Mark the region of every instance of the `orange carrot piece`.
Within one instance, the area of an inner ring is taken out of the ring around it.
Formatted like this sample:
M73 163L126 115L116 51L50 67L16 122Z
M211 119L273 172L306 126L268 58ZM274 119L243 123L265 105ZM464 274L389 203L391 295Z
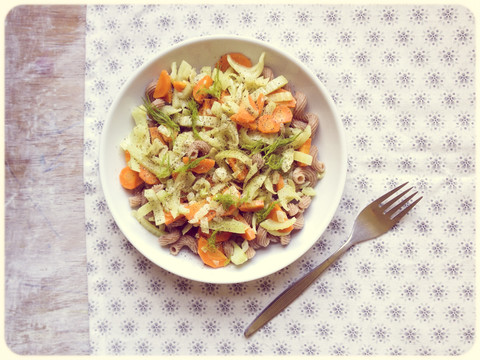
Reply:
M298 149L298 151L303 153L308 154L310 153L311 143L312 139L310 138L306 140L304 144L301 145ZM297 161L296 160L297 165L303 167L307 166L307 164Z
M239 165L237 162L237 159L233 158L228 158L227 161L228 164L231 168L233 172L238 172L236 179L240 181L243 181L246 177L248 173L248 167L243 164Z
M262 93L260 93L257 99L257 103L256 103L259 114L261 114L261 113L263 110L265 102L265 95Z
M209 75L205 75L202 79L198 81L198 83L194 85L193 92L193 96L195 100L199 103L202 103L207 96L207 95L203 89L207 89L213 84L213 80Z
M230 239L230 238L232 234L231 232L217 232L215 236L215 242L218 243L224 242Z
M171 88L171 84L170 77L167 71L166 70L162 70L159 76L153 95L154 98L162 98L166 96Z
M292 100L288 101L278 102L277 104L285 105L286 106L290 108L295 108L296 104L296 100L293 96ZM284 92L289 92L289 91L283 88L280 88L271 93L272 94Z
M199 164L189 170L198 174L202 174L206 173L211 169L213 168L215 164L215 160L207 158L200 161ZM183 157L182 160L184 164L188 164L189 162L189 158L187 157Z
M256 200L245 202L239 206L239 210L245 212L255 212L263 209L264 207L264 200L262 199L256 199Z
M257 126L259 131L263 133L275 133L279 131L280 129L280 123L276 121L273 115L271 114L265 114L258 118L258 124Z
M189 210L189 213L185 214L185 216L189 221L193 219L196 213L206 204L206 200L203 200L201 201L186 205L186 206Z
M185 81L173 81L173 85L174 89L178 91L178 92L182 92L185 88L187 84L187 82Z
M146 183L150 185L156 185L160 183L160 180L151 172L147 169L141 165L140 166L139 177Z
M125 153L125 160L127 164L130 160L131 158L131 156L128 150L125 150L124 155Z
M214 248L208 246L208 241L204 237L200 236L197 242L198 253L203 262L207 265L213 268L218 268L223 267L228 264L229 260L225 255L218 247Z
M251 61L248 57L241 53L229 53L221 56L219 60L216 64L222 72L225 72L230 66L227 57L229 54L232 59L232 60L241 65L246 67L250 67L252 66L252 62Z
M292 231L293 229L293 225L290 225L290 226L284 229L279 229L278 231L282 233L288 233Z
M131 169L127 166L121 170L119 177L121 185L126 189L131 190L136 189L139 185L143 184L143 180L140 178L139 173Z
M255 117L242 106L241 106L238 112L230 117L231 120L240 125L245 126L255 121Z
M279 178L278 182L275 186L275 190L278 192L280 190L284 187L284 180L282 175L280 174L279 173Z
M283 124L290 122L293 118L293 114L291 110L285 105L280 104L276 106L273 112L273 117L277 123L285 123Z
M165 224L168 225L179 219L180 219L184 216L183 214L179 214L178 216L174 218L171 213L172 212L164 212L165 218Z
M216 100L212 98L207 98L205 99L204 99L203 103L199 110L199 115L209 115L209 110L212 108L213 104ZM211 113L210 114L211 116Z
M164 144L165 144L165 141L162 135L158 129L158 127L154 127L149 127L149 130L152 144L154 139L157 139Z
M310 136L298 149L298 151L303 152L301 153L309 154L310 152L312 138Z
M273 208L267 216L267 218L277 222L283 222L286 217L286 214L281 208L278 204L275 204Z

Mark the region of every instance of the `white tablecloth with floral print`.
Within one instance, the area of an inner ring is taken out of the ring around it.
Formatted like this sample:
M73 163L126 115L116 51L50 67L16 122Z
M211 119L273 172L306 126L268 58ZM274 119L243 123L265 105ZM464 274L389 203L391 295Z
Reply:
M93 354L210 355L303 355L307 354L330 355L450 355L463 354L473 346L475 332L475 158L474 17L468 9L460 6L408 5L401 6L267 5L192 5L122 6L110 5L87 7L84 171L91 349ZM277 274L248 283L221 285L194 282L171 274L154 265L136 251L119 231L107 208L98 177L98 152L100 135L107 111L122 84L139 65L166 47L192 37L212 34L238 34L264 40L282 48L299 59L315 73L331 92L347 134L349 162L346 186L337 212L323 236L305 256ZM397 228L378 239L353 248L282 314L249 339L244 339L243 330L259 312L294 279L328 256L347 236L356 215L364 205L395 185L409 180L425 198Z

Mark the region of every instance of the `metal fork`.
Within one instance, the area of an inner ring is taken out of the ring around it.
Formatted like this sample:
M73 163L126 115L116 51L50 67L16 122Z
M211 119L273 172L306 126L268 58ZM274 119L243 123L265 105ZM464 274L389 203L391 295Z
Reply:
M343 245L318 266L291 285L269 304L255 319L244 332L245 337L249 337L288 306L334 262L352 246L364 241L373 239L387 232L423 198L421 197L417 199L407 206L407 204L418 192L413 193L397 204L395 204L413 188L405 190L387 202L384 202L405 186L407 182L390 191L377 199L364 208L359 214L355 220L351 234Z

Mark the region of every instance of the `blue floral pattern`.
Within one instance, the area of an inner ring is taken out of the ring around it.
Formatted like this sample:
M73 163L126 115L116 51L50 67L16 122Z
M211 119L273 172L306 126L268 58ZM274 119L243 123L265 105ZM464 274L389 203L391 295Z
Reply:
M91 349L93 354L138 355L460 355L471 349L475 336L475 137L475 51L474 17L468 9L460 6L424 5L383 6L287 5L100 5L87 7L84 168L85 216ZM338 209L326 231L309 252L293 264L273 275L247 283L224 285L194 282L171 274L147 261L123 236L109 213L98 178L98 152L100 135L107 111L121 86L133 71L160 50L191 37L221 33L245 35L275 44L299 59L322 81L332 94L347 134L349 164L345 190ZM248 340L243 337L244 328L283 289L334 251L348 235L355 216L364 205L394 186L408 179L425 198L404 221L380 238L352 248L286 310Z

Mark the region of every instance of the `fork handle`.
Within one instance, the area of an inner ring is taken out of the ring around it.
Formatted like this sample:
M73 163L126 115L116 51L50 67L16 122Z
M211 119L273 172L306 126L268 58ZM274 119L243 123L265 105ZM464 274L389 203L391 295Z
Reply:
M338 250L337 250L319 265L298 280L293 283L270 303L253 321L244 332L244 337L249 337L282 311L289 305L309 287L327 268L349 249L353 245L348 239Z

